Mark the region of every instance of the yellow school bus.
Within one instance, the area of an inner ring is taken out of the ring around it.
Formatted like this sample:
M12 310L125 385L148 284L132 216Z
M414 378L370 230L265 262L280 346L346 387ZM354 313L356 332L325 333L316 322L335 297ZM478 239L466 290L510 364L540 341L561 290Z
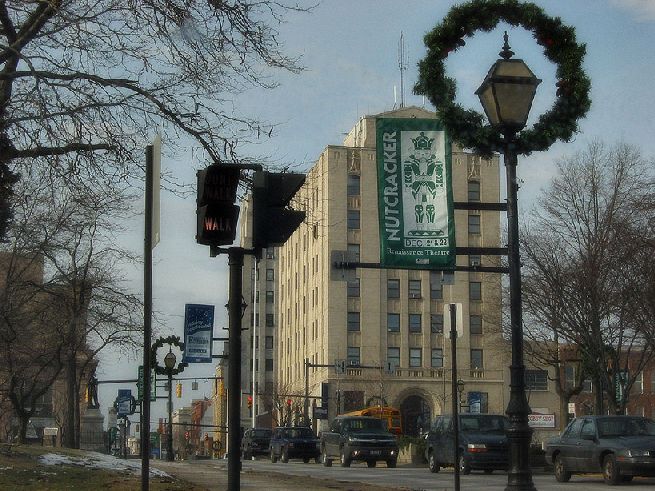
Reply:
M385 420L389 431L397 435L401 435L402 431L401 418L400 410L396 408L385 406L372 406L363 409L346 413L347 416L370 416Z

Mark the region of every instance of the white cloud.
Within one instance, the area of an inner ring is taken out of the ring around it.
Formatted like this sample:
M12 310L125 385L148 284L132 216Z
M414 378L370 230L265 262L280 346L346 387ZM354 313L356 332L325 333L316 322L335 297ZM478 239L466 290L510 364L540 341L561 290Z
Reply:
M629 11L633 13L635 17L635 20L644 22L647 21L655 21L655 0L610 0L610 3L621 9Z

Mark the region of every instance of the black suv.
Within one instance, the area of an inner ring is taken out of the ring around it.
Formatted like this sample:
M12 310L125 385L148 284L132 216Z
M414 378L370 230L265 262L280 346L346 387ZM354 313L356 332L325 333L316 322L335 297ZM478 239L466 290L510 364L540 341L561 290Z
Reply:
M247 460L256 455L264 455L268 454L272 432L272 430L267 428L253 428L245 431L241 443L241 455L243 460Z
M319 440L315 436L310 428L306 427L279 427L274 430L270 443L270 458L272 463L277 462L278 458L285 463L292 459L302 459L304 463L308 463L312 457L318 464L320 461L320 453Z
M459 418L459 469L462 474L469 474L472 469L481 469L490 474L494 470L507 470L509 466L509 448L506 432L510 422L505 416L488 414L461 414ZM431 472L436 473L441 467L454 465L454 440L453 419L451 415L438 416L426 437L426 457Z

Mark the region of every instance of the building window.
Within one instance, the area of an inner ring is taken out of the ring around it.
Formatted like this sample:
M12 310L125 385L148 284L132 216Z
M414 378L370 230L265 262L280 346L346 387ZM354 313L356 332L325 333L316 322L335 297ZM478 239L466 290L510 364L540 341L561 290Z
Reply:
M548 391L548 378L547 371L539 369L525 369L525 385L527 390L542 391Z
M409 366L412 368L422 367L422 348L409 348Z
M470 282L469 285L469 296L470 300L474 301L478 301L482 300L482 286L481 282Z
M359 297L360 295L360 278L356 278L351 281L347 281L347 296L350 297Z
M471 234L480 234L481 232L480 219L480 215L469 215L468 218L468 233Z
M593 392L592 381L591 379L585 379L583 382L583 386L582 391L590 393Z
M398 279L388 279L387 282L387 298L400 298L400 280Z
M266 291L266 303L274 304L274 292L269 290L270 291Z
M269 259L274 259L274 247L268 247L266 250L266 258Z
M481 266L481 255L469 255L469 266Z
M274 269L269 269L271 268L267 269L266 270L266 280L269 281L274 281Z
M273 340L274 340L273 336L265 336L265 349L273 349Z
M387 327L389 332L399 332L400 330L400 314L396 313L388 313L387 316Z
M274 327L275 324L274 319L274 314L266 314L266 327Z
M564 371L565 385L565 389L572 389L575 385L576 371L576 367L573 365L565 365Z
M430 273L430 298L434 300L443 298L443 284L441 279L441 275L437 273Z
M360 312L347 312L347 331L352 332L360 331Z
M482 317L479 315L470 315L469 322L470 335L471 334L482 334Z
M387 350L387 362L391 364L391 365L395 367L399 367L400 365L400 348L398 347L388 347Z
M644 391L643 376L643 372L640 372L636 375L632 389L638 393L643 395Z
M470 349L470 355L471 363L470 368L475 370L476 369L483 369L483 349Z
M347 228L353 230L360 229L360 210L347 210Z
M347 179L347 196L356 196L360 195L360 176L355 174L348 174Z
M412 333L420 333L421 331L421 314L414 313L410 313L409 316L409 332Z
M472 201L479 202L480 200L480 182L478 181L468 181L468 201Z
M359 262L360 260L360 245L358 244L347 244L347 251L352 258L355 262Z
M265 371L270 372L274 371L273 370L273 359L271 358L266 358L265 361Z
M442 368L443 366L443 350L440 348L433 348L431 351L431 367L436 368Z
M421 298L421 280L409 280L408 283L408 295L410 299L416 299Z
M431 314L430 316L430 320L431 332L434 333L443 333L443 314Z
M350 365L359 366L360 364L360 348L358 347L348 347L347 350L347 364Z

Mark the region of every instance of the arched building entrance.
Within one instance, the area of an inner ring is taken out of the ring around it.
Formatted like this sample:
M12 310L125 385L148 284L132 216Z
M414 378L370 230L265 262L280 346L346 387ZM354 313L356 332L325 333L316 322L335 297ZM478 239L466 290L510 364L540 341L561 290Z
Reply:
M421 431L427 431L431 423L432 417L431 407L425 399L418 395L410 395L401 402L400 407L402 422L402 430L404 435L413 436L419 436Z

